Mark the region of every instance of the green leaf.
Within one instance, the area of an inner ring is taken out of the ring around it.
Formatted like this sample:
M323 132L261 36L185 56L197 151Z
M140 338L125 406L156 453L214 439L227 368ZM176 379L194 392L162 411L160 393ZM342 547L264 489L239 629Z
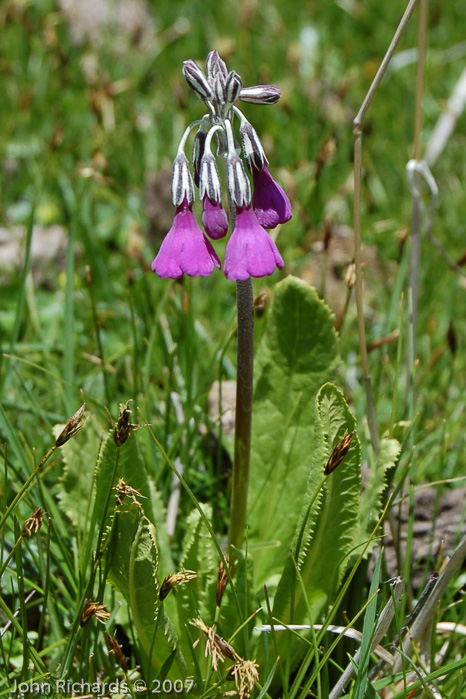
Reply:
M98 428L92 418L87 421L85 429L81 431L78 439L74 438L65 443L60 449L64 464L63 475L57 484L59 502L62 509L78 529L80 534L85 534L88 529L88 522L90 515L90 499L93 487L94 474L99 464L101 444ZM65 425L58 424L53 427L53 436L58 437Z
M151 664L158 671L166 664L168 677L183 678L187 676L187 672L183 657L179 649L175 629L165 613L163 605L159 600L159 585L157 576L158 564L158 557L155 527L142 512L139 504L133 503L128 506L118 507L115 512L111 539L108 556L109 570L108 580L122 593L130 607L136 637L141 646L146 662Z
M375 630L376 623L375 623L377 604L377 590L379 586L382 557L378 557L371 583L368 597L370 601L365 611L360 653L360 658L359 665L357 669L357 678L355 699L363 699L368 696L367 690L368 684L368 672L370 656L370 650Z
M194 618L200 616L207 625L212 625L215 616L216 602L216 586L218 566L218 558L216 548L197 508L189 516L187 522L187 530L183 544L183 550L180 569L191 570L197 573L198 577L186 584L181 585L176 592L176 596L180 621L180 630ZM208 505L202 505L207 518L211 521L212 517L212 508Z
M303 507L299 519L292 546L294 559L290 557L285 565L274 602L274 615L288 623L296 619L305 619L314 624L327 603L332 600L348 564L348 555L354 546L358 523L361 486L361 450L356 431L356 420L347 407L343 394L333 384L326 384L320 390L316 400L314 455ZM329 476L323 477L324 469L333 450L343 436L355 432L349 451L340 464ZM296 586L295 560L299 567L308 600L303 599L301 586ZM295 590L293 603L291 590Z
M333 316L324 302L319 299L315 290L299 279L290 276L276 285L263 336L257 353L255 370L256 376L253 411L251 466L247 521L249 526L250 549L255 559L255 581L257 590L281 571L289 550L304 497L314 447L313 430L315 396L322 384L334 376L337 363L337 337L333 327ZM270 547L276 544L272 554Z
M111 488L123 477L126 484L140 492L143 497L139 499L146 516L158 526L161 551L161 566L165 575L173 571L173 564L165 528L165 510L160 495L148 474L147 469L138 444L137 435L133 433L125 443L119 448L115 445L112 432L101 433L95 416L91 416L86 425L86 429L81 431L79 439L71 439L61 448L64 464L64 473L58 484L58 489L60 505L77 528L79 535L85 537L86 541L83 551L82 565L85 570L89 561L90 553L97 540L97 527L104 531L110 524L115 504L115 493ZM53 430L56 437L63 429L63 425L56 425Z
M371 469L369 477L365 485L361 500L361 508L356 539L356 544L362 544L368 540L380 516L382 505L382 494L386 486L386 472L395 465L400 452L400 443L395 439L382 439L379 446L379 453L375 464L375 468ZM365 553L366 557L369 556L377 542L375 538L369 545Z

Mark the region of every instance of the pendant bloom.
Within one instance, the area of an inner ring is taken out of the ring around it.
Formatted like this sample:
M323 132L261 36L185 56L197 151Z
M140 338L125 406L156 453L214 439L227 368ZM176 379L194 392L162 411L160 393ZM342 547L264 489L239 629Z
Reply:
M203 201L203 205L202 222L206 232L209 237L214 240L220 239L224 237L228 230L228 217L220 202L216 203L211 202L208 196L206 196Z
M202 232L190 207L185 201L177 208L172 227L166 236L157 255L153 261L151 268L159 277L175 279L179 278L184 274L192 277L197 276L209 276L215 267L220 268L220 261L211 244Z
M283 260L273 240L260 224L254 212L249 206L237 211L235 228L227 244L224 268L225 276L232 281L242 281L252 277L270 276L277 268L281 270L284 266Z
M173 205L176 210L173 224L152 263L152 270L163 278L179 279L183 274L190 276L208 276L215 267L220 268L220 262L208 238L214 241L226 237L229 227L229 216L234 228L226 247L225 274L228 279L235 281L267 276L284 267L284 263L274 242L265 230L286 222L292 217L290 201L285 193L269 173L267 157L257 132L235 103L239 101L262 105L274 104L280 97L280 90L272 85L243 86L241 77L233 70L229 70L216 51L211 51L206 58L205 71L193 60L183 62L183 74L189 86L204 104L207 114L187 126L180 140L174 162L171 188ZM229 213L222 208L222 182L217 161L225 164L225 176ZM202 207L202 221L205 235L197 223L193 211L196 186ZM192 129L197 129L194 139L191 163L185 152Z
M292 215L291 204L285 192L272 177L266 166L260 171L253 167L252 169L253 183L253 191L252 202L255 213L260 224L265 228L269 229L274 228L280 223L285 223L291 219Z

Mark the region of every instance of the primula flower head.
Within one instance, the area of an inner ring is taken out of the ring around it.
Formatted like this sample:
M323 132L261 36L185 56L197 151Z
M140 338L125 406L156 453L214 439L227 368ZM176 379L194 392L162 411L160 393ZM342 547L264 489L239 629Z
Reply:
M151 269L163 278L179 279L183 274L190 276L209 276L215 267L220 268L220 261L212 246L199 227L191 208L185 201L177 208L172 227L166 236L157 255L153 261Z
M226 249L225 272L228 279L242 281L252 277L262 277L272 274L276 268L282 269L284 264L275 244L265 231L289 220L292 214L289 200L282 188L274 181L268 170L268 161L258 134L236 105L241 101L259 105L272 105L280 99L280 89L270 85L243 87L241 77L233 70L229 70L216 51L208 53L204 71L193 59L183 62L183 74L189 86L204 104L207 112L201 119L189 125L181 138L173 165L172 200L176 213L172 227L166 236L152 265L152 270L161 277L175 279L185 274L189 276L208 276L215 267L220 268L220 262L211 244L197 224L192 209L195 198L195 186L199 191L199 198L202 203L202 221L206 234L214 241L227 235L229 225L227 213L222 207L222 182L217 163L220 158L225 165L225 179L229 208L235 227ZM185 154L185 149L191 131L196 128L191 164ZM254 187L251 193L251 174Z
M253 210L249 206L237 211L235 228L227 245L224 268L225 276L232 281L241 281L253 277L270 276L277 268L281 270L284 266L283 260L273 240L260 224Z
M291 205L289 199L284 191L272 177L266 166L260 171L252 167L253 185L253 191L252 202L255 213L260 224L264 227L269 229L274 228L280 223L285 223L290 220L292 216Z
M203 201L203 205L202 222L206 232L209 237L214 240L221 239L227 234L228 228L228 217L220 202L216 203L211 202L208 196L206 196Z

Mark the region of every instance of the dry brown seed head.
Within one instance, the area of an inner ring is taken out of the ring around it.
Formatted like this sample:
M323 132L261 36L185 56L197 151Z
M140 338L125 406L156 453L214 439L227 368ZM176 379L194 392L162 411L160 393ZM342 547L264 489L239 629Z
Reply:
M132 430L137 429L137 426L130 423L131 410L129 407L130 399L125 403L120 405L120 415L116 426L114 429L114 440L117 447L121 447L126 442L130 435Z
M325 468L324 472L325 476L330 474L338 467L345 457L349 451L354 434L354 432L347 435L345 434L340 440L334 448Z
M219 565L217 579L216 598L217 602L217 606L220 607L224 592L228 583L228 578L223 561L221 561ZM229 564L228 553L225 556L225 561L229 569Z
M120 668L127 672L128 668L123 652L120 646L114 637L105 632L105 637L109 648L111 653L113 653L115 659Z
M31 517L26 520L24 524L22 534L23 538L26 538L38 533L41 528L44 516L43 510L39 506L39 508L35 510Z
M176 588L178 585L186 583L193 579L197 578L199 576L193 571L189 570L185 570L177 573L173 573L165 578L161 586L159 593L159 598L161 602L168 595L171 590Z
M255 661L245 660L241 659L230 668L229 673L235 682L237 692L240 698L241 699L248 699L254 688L255 684L259 681L258 666Z
M61 447L83 428L87 419L83 419L85 408L85 404L83 404L73 416L69 419L64 428L58 437L55 443L56 447Z
M101 623L105 624L109 617L110 617L110 613L106 611L106 605L102 605L97 603L90 600L87 600L82 611L80 623L81 627L85 626L92 617L95 617Z
M231 645L222 638L216 634L214 626L209 627L204 623L202 619L198 618L190 621L191 624L202 631L206 637L206 646L205 657L210 654L213 669L217 672L218 666L218 661L225 662L225 656L236 662L242 659L240 657L236 652Z
M356 267L354 262L350 262L346 267L345 272L345 281L349 289L351 289L355 286L356 280Z
M113 489L116 490L116 503L119 507L123 502L124 498L127 496L131 498L134 503L137 503L137 497L140 497L146 499L139 491L126 484L125 480L122 478L120 478L117 484Z

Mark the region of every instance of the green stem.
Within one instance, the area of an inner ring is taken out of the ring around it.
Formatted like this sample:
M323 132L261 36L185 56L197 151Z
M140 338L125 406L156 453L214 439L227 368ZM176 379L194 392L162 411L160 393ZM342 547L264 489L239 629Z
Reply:
M228 544L231 555L235 549L242 549L245 530L250 460L253 386L253 342L254 338L253 291L252 278L237 282L237 331L238 335L237 358L237 378L233 478L230 511L230 524Z
M23 485L11 503L6 510L2 517L0 521L0 530L1 530L8 517L14 509L19 501L27 490L29 486L37 475L40 470L50 457L53 453L57 447L55 443L41 461L27 480Z

